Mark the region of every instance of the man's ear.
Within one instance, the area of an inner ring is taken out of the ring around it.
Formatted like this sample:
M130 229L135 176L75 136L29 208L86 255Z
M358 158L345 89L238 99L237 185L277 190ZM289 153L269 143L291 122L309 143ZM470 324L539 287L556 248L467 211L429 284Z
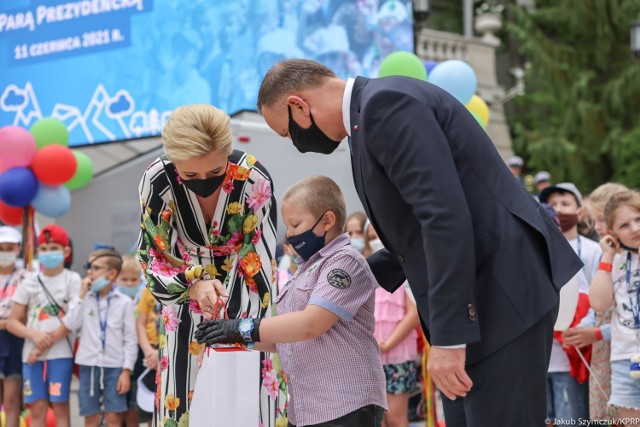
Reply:
M300 97L296 95L291 95L287 97L287 105L291 108L292 112L296 110L300 110L307 117L310 113L310 109L308 103Z

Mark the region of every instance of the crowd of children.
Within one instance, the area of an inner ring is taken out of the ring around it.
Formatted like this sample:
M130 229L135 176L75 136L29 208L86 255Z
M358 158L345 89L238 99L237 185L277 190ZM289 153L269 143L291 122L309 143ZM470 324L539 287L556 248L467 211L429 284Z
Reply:
M283 365L299 381L290 393L295 405L289 407L290 422L315 423L366 415L377 425L392 427L409 426L409 398L419 386L421 350L418 313L408 283L391 295L377 286L363 259L384 247L363 212L346 216L343 199L335 198L335 182L323 177L313 177L298 184L286 194L282 209L288 237L279 269L280 293L276 302L278 317L257 321L252 337L262 351L280 351ZM64 228L49 224L37 234L37 271L27 271L20 260L21 234L17 229L0 225L0 375L5 426L18 427L23 404L28 406L33 427L44 426L48 411L52 410L58 426L70 426L69 392L75 365L79 376L79 411L87 426L136 426L150 415L137 406L137 385L140 374L158 369L160 305L145 287L141 267L134 257L125 257L111 249L100 249L88 255L84 277L64 267L70 252L70 241ZM548 414L551 424L574 420L640 417L640 195L619 184L606 183L586 197L573 183L547 184L537 196L585 265L576 277L579 285L578 303L571 327L554 335L548 378ZM326 359L327 367L310 388L308 373L301 373L297 357L292 357L290 342L309 342L295 348ZM202 342L233 342L240 339L221 321L203 323L197 336ZM338 364L331 362L333 355L349 352L349 348L319 348L316 343L354 342L358 347ZM343 388L340 405L316 398L322 385ZM305 208L305 194L313 194L316 199L326 192L326 206ZM354 334L352 341L339 338Z

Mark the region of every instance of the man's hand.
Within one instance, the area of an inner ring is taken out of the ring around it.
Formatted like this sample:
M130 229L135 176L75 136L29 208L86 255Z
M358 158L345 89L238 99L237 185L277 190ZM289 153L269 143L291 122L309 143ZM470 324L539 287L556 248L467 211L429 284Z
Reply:
M436 347L434 345L431 349L429 354L427 368L431 375L434 383L442 393L450 399L454 400L458 397L464 397L471 388L473 383L465 371L466 348L453 349Z
M123 369L118 379L117 386L117 394L122 395L127 393L130 389L130 380L131 382L130 375L131 375L129 370L127 369Z
M227 298L228 294L221 282L217 280L197 280L189 289L189 298L197 301L206 318L211 318L213 315L216 302L218 295L222 298Z
M213 320L202 322L198 325L198 329L194 335L200 344L205 344L209 346L213 344L235 344L237 343L244 344L245 341L239 331L240 322L244 319L233 319L231 320ZM254 322L254 327L251 333L252 342L259 342L259 327L260 319L252 319Z
M54 341L49 332L33 331L31 339L39 350L43 352L49 348L54 344Z
M563 340L564 345L569 346L575 346L579 348L582 348L591 344L597 341L596 328L584 327L578 328L573 328L565 330L562 334Z

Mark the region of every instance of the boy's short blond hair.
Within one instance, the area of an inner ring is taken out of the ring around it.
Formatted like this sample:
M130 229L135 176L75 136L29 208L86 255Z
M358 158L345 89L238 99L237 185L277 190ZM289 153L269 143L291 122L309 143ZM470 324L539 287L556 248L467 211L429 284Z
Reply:
M318 218L324 213L331 210L336 215L336 227L342 231L346 221L346 205L343 193L337 183L330 178L318 175L306 178L294 184L285 191L281 202L293 202L308 210Z
M169 160L186 160L203 156L218 150L228 156L233 152L232 141L233 140L229 116L223 111L211 105L205 104L193 104L181 106L173 110L162 131L162 142L165 153Z
M88 260L90 265L96 258L100 258L104 261L108 268L116 270L117 274L120 274L123 265L123 261L121 255L117 252L113 250L109 249L101 249L91 253Z
M142 269L139 262L137 258L133 256L124 256L122 262L121 272L124 271L135 272L141 274L142 274Z

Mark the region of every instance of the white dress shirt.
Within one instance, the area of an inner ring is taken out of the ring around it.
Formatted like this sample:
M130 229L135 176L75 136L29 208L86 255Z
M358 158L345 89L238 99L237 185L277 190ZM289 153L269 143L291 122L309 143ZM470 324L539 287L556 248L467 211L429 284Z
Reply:
M78 350L75 357L75 362L80 365L107 368L120 368L132 370L136 361L138 353L138 346L135 325L134 307L131 298L113 289L107 297L100 297L94 292L87 293L83 299L76 297L71 301L69 313L63 318L64 326L73 331L81 328ZM106 329L101 328L101 322L106 322Z

